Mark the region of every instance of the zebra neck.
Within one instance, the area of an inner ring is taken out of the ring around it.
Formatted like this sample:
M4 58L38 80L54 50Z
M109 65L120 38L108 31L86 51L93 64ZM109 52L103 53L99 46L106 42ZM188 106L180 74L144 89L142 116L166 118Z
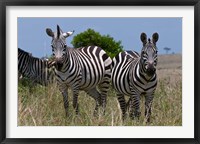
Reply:
M63 65L61 71L61 72L65 72L70 71L73 69L74 69L74 66L75 68L77 64L76 61L76 57L74 57L74 53L69 51L68 51L65 56Z
M68 57L69 58L65 58L64 64L63 67L64 72L65 71L69 69L71 65L70 58Z

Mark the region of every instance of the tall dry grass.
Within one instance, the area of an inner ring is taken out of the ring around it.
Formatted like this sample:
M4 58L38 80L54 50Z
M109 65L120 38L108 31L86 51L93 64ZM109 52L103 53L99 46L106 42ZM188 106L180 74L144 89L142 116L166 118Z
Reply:
M178 126L182 125L182 77L181 64L180 61L178 65L170 67L163 64L159 62L158 79L158 85L156 90L152 107L152 114L150 123L146 124L144 118L144 97L141 98L141 110L142 114L139 120L131 120L128 116L124 123L121 118L121 113L116 96L115 95L115 91L111 88L108 95L107 101L106 114L98 117L94 117L93 113L95 105L95 101L84 92L82 91L80 92L78 100L79 104L79 115L75 115L75 111L72 107L72 95L70 90L69 95L69 113L70 113L68 117L65 116L65 112L63 104L63 98L55 83L46 87L38 85L32 84L28 81L19 81L18 90L18 125L21 126L122 126L120 125L129 126L143 126L147 125L156 126Z

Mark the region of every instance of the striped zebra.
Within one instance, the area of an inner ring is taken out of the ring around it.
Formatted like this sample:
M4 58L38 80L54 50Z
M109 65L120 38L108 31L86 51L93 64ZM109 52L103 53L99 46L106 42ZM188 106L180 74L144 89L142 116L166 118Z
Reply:
M64 106L67 116L68 112L68 108L69 104L68 97L68 88L71 88L73 93L73 107L75 110L76 114L78 114L78 100L79 90L83 90L96 101L96 107L95 105L94 115L97 115L98 107L101 106L103 107L103 113L105 112L107 93L109 88L109 84L111 77L111 67L112 61L110 57L106 53L104 50L97 46L89 46L78 48L71 48L67 47L66 40L67 37L73 34L73 32L63 32L57 24L57 31L53 32L50 28L45 29L48 36L52 37L51 45L53 54L55 61L55 68L56 66L55 74L59 85L59 89L63 96Z
M50 83L52 83L54 78L54 74L53 67L51 68L49 68L49 65L47 60L43 60L32 56L33 55L19 48L18 49L18 77L24 77L28 78L35 83L37 83L46 86Z
M111 79L113 86L117 92L118 101L122 112L122 116L123 120L125 118L127 109L129 110L129 116L132 118L136 117L139 118L141 114L140 109L140 101L141 95L145 95L145 117L147 122L149 122L150 121L151 109L153 98L153 97L157 84L156 66L157 64L157 51L156 42L158 41L158 37L159 37L158 33L154 33L152 36L152 40L150 39L147 40L147 35L143 32L140 37L143 44L143 47L141 51L141 56L136 52L132 51L132 52L128 51L130 52L125 51L120 53L115 57L113 59L113 65ZM124 95L130 96L129 97L127 104Z

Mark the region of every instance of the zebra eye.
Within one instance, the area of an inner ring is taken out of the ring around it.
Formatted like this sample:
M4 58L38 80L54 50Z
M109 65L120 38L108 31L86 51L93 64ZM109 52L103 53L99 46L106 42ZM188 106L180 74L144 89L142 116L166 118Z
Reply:
M147 53L144 51L142 51L142 55L143 57L147 57Z

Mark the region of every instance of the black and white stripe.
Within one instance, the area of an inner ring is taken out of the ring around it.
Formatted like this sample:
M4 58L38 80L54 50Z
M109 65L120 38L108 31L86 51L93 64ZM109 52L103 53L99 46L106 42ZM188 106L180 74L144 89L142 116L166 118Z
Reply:
M52 68L49 68L47 60L44 60L34 57L29 53L19 48L18 49L18 74L20 77L22 76L30 79L32 82L47 86L48 84L53 82L54 76L53 66Z
M122 52L117 55L113 60L112 77L112 83L117 93L118 100L122 111L122 115L124 119L127 109L128 107L129 109L129 113L132 118L141 116L140 115L140 101L141 95L145 95L145 112L146 120L150 122L151 107L153 99L154 92L156 88L157 82L156 68L157 62L157 50L156 43L158 39L158 34L154 33L152 37L152 40L148 39L148 41L145 33L141 33L141 40L143 43L143 47L141 51L141 57L138 53L129 51ZM127 103L126 103L124 95L126 95L130 97Z
M73 32L63 33L59 26L57 26L57 32L53 33L51 29L47 28L46 31L48 35L52 37L52 43L51 41L52 50L55 61L55 65L56 69L55 72L57 80L58 81L60 90L63 96L64 101L64 105L67 115L68 111L68 107L69 103L68 98L68 88L70 87L73 92L73 106L78 114L78 100L79 90L83 90L93 98L95 99L96 103L94 114L96 114L99 105L102 105L105 111L107 94L109 87L109 83L111 76L111 67L112 61L110 57L106 53L104 50L97 46L90 46L79 48L71 48L67 47L66 42L67 37L73 34Z

